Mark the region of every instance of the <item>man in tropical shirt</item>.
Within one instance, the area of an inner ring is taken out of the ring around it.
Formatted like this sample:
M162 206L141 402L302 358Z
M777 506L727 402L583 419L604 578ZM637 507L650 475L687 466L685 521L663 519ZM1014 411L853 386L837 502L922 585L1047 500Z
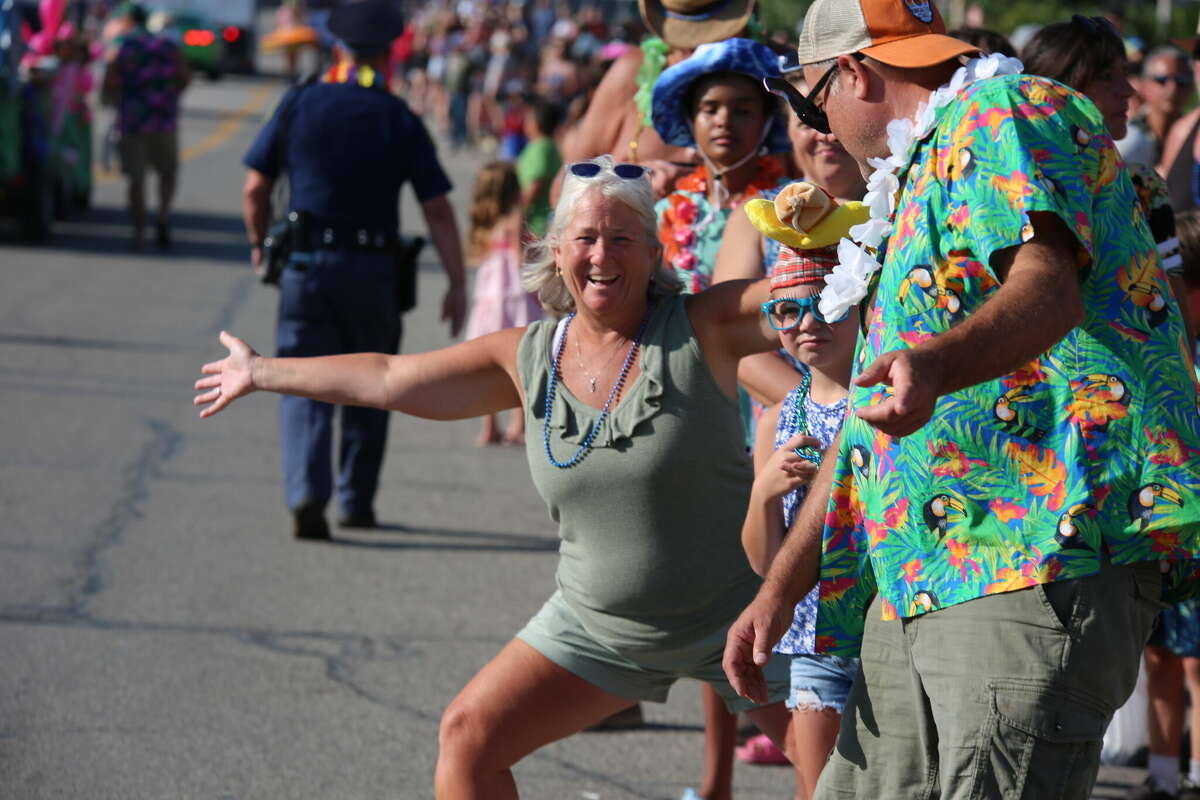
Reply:
M127 4L121 11L132 22L132 28L120 38L119 46L113 49L106 69L103 87L105 100L116 106L120 161L128 180L127 201L133 227L132 248L140 251L143 242L145 222L145 175L148 168L158 173L159 183L156 240L159 248L170 247L170 210L176 184L178 161L177 125L179 97L191 77L178 46L166 36L153 35L146 30L146 10L138 4Z
M862 676L851 695L837 747L822 776L817 797L1087 797L1095 778L1103 733L1113 713L1132 691L1142 648L1167 594L1191 585L1200 542L1200 417L1184 327L1131 184L1096 108L1078 93L1046 79L1017 74L1019 65L999 55L958 65L969 48L947 37L935 7L920 0L816 0L806 17L799 53L812 94L795 102L813 125L830 127L849 152L875 170L868 184L872 221L853 234L878 249L882 270L871 254L845 240L821 310L867 299L867 327L859 342L850 414L835 452L831 451L758 596L729 632L724 664L735 688L752 698L763 694L758 666L786 628L795 602L819 579L818 649L835 654L862 654Z

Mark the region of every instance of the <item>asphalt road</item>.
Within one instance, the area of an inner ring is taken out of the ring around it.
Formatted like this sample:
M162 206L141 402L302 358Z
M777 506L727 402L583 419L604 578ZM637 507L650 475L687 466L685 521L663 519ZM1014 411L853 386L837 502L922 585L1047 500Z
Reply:
M216 332L228 328L266 352L273 347L276 294L251 276L240 218L241 155L283 85L266 79L197 82L187 94L182 129L183 162L173 252L128 253L121 179L102 176L90 214L59 226L49 245L30 249L6 240L0 250L0 565L0 799L48 798L417 798L430 796L439 714L457 690L507 641L553 590L556 532L530 482L522 449L474 447L477 422L437 423L394 416L378 508L383 531L339 532L331 545L295 543L282 502L274 398L253 395L212 420L199 420L189 400L201 364L220 355ZM634 732L583 735L529 757L516 772L528 798L674 798L697 779L702 755L698 687L678 686L669 705L646 707L649 726ZM431 254L421 273L419 309L406 318L405 351L423 350L450 343L436 315L445 282ZM735 783L741 798L785 797L791 785L786 769L742 768ZM443 153L461 218L480 155ZM409 191L402 214L408 231L422 224Z
M187 93L182 130L184 155L173 251L129 253L120 178L102 175L91 213L58 226L51 243L33 249L0 239L0 785L0 800L212 798L429 798L440 715L457 690L505 643L553 590L556 532L531 485L522 449L474 447L477 422L437 423L394 416L378 508L383 530L337 533L332 544L295 543L281 497L274 398L254 395L210 421L197 419L190 388L203 362L221 356L216 332L228 328L266 352L272 348L276 295L251 276L240 216L241 156L283 84L267 79L230 78L217 84L198 83ZM680 684L666 705L646 705L647 726L631 732L583 734L529 756L515 771L524 798L565 799L675 798L699 777L702 738L697 684ZM421 274L420 307L406 318L405 351L432 349L451 341L436 316L445 282L429 252ZM738 798L788 798L793 784L788 769L739 766L734 783ZM480 155L443 153L461 220ZM421 229L411 193L403 201L406 231ZM1114 792L1131 775L1105 771Z

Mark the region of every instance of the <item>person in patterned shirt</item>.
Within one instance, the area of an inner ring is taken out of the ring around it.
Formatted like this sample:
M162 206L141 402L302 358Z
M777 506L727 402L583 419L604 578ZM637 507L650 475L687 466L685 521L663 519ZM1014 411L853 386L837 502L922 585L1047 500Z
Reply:
M138 4L130 3L123 10L133 25L110 55L103 83L104 99L116 105L116 124L121 167L128 179L128 206L133 226L132 249L141 250L145 224L145 177L148 167L158 174L158 207L156 239L159 248L171 246L170 215L178 167L178 145L177 132L179 96L190 81L190 74L178 45L165 36L151 34L146 29L146 10Z
M1149 702L1147 726L1149 745L1147 780L1128 795L1126 800L1200 800L1200 761L1193 760L1192 776L1182 777L1179 754L1184 719L1183 676L1185 666L1191 671L1193 680L1200 679L1200 659L1182 657L1200 655L1200 620L1196 619L1197 600L1193 597L1165 610L1145 652L1145 670ZM1128 125L1126 111L1133 89L1129 83L1124 44L1116 30L1104 19L1076 15L1069 21L1048 25L1036 34L1022 51L1022 60L1028 73L1050 77L1079 90L1097 105L1119 150ZM1181 250L1181 237L1176 237L1176 222L1166 183L1150 166L1126 158L1126 165L1138 199L1153 235L1177 303L1182 306L1188 342L1194 342L1194 327L1183 303L1188 296ZM1147 76L1163 73L1166 68L1175 68L1173 91L1178 92L1179 75L1192 80L1186 57L1180 51L1158 50L1147 57ZM1200 736L1193 742L1193 753L1200 753Z
M1103 115L1108 132L1117 144L1124 138L1130 125L1127 114L1129 103L1135 92L1129 81L1124 43L1116 29L1103 17L1091 18L1076 14L1071 20L1044 26L1026 45L1020 54L1027 73L1051 78L1079 91L1094 103ZM1176 235L1175 214L1166 182L1150 165L1124 159L1137 197L1155 241L1177 303L1187 295L1179 239ZM1189 341L1194 338L1194 330L1188 315L1183 314ZM1163 59L1151 54L1156 64Z
M1165 599L1194 587L1200 538L1200 417L1184 326L1139 202L1098 109L1078 92L1048 79L1024 75L1003 55L959 63L970 48L947 37L935 7L919 0L816 0L800 37L800 59L813 92L795 103L813 124L830 127L850 153L876 170L867 186L874 219L859 235L876 240L883 269L870 273L871 257L846 241L831 306L868 295L847 420L756 599L729 630L724 665L734 687L750 698L763 695L757 665L787 628L794 604L818 583L817 650L863 659L836 747L818 785L817 796L1087 797L1095 780L1104 729L1133 688L1142 649Z

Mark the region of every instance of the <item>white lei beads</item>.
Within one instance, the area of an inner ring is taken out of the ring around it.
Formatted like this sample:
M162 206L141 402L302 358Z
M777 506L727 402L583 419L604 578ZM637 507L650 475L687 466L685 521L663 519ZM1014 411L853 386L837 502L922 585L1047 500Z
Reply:
M867 182L867 190L862 202L869 208L870 220L849 229L849 238L843 238L838 245L838 264L826 280L826 286L820 294L819 311L827 318L836 318L866 297L871 277L882 265L874 256L884 240L891 235L900 186L899 173L911 162L913 147L929 134L936 122L937 111L953 101L960 92L977 80L1023 72L1023 64L1018 60L998 53L970 60L955 72L950 81L931 93L929 100L919 105L913 119L894 119L887 125L887 142L890 154L886 159L870 158L867 162L874 170Z

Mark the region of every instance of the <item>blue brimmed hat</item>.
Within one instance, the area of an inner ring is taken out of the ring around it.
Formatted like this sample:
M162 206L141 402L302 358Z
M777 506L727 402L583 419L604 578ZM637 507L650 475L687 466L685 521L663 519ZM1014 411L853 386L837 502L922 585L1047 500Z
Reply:
M754 79L762 92L761 80L766 77L777 77L781 75L778 56L769 47L748 39L733 38L718 42L700 45L690 57L663 71L654 85L651 116L655 129L666 144L683 147L696 146L691 126L691 114L685 103L689 89L696 80L713 73L728 72L744 75ZM777 110L771 114L774 121L764 145L769 153L786 152L792 149L787 134L786 122Z

